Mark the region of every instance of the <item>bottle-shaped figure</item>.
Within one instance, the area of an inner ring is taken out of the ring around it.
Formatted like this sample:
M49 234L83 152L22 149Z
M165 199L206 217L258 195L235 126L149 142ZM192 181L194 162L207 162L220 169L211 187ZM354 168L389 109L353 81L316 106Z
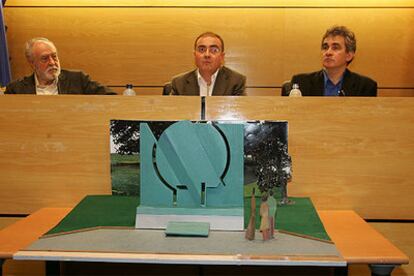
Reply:
M123 95L128 96L135 96L136 94L137 93L133 90L133 86L132 84L128 84L127 83L126 88L123 92Z
M260 207L260 217L261 215L260 231L262 232L263 240L266 241L270 239L270 235L269 216L269 208L267 200L268 196L265 193L262 197L262 201Z
M290 97L301 97L302 95L301 90L300 92L299 85L296 83L295 82L292 86L292 88L289 94Z
M254 240L255 236L255 219L256 207L255 192L255 188L253 188L252 191L251 200L250 205L251 203L251 209L249 223L245 233L245 238L248 240Z
M274 238L275 225L277 206L277 202L273 195L274 195L273 191L269 191L269 196L267 200L269 208L269 218L270 234L270 238Z

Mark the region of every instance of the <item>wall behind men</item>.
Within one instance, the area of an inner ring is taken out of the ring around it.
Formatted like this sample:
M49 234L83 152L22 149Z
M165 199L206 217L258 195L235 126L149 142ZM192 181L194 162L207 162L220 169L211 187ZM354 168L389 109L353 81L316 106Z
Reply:
M327 28L336 24L346 25L357 34L357 56L350 66L351 70L370 76L378 82L380 96L414 96L414 80L410 69L414 59L414 29L414 7L411 1L335 1L335 5L326 0L312 1L276 1L264 0L256 1L238 0L212 1L190 0L148 1L111 1L107 0L95 1L7 0L4 12L8 31L8 39L13 79L31 73L23 54L24 42L32 37L43 36L54 41L59 51L62 67L83 70L96 79L120 92L126 83L133 83L142 94L160 94L162 85L175 75L193 68L193 44L196 36L205 31L218 32L225 39L226 65L246 75L249 95L279 95L281 84L297 73L320 70L320 50L321 37Z

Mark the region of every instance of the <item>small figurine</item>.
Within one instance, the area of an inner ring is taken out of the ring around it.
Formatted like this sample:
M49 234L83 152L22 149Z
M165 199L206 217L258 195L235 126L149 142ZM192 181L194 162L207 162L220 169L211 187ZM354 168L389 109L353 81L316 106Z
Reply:
M252 189L251 202L250 201L251 208L250 217L248 226L245 233L245 238L248 240L254 240L255 236L255 221L256 207L255 192L255 188Z
M260 207L260 214L261 218L260 231L262 232L263 240L264 241L266 241L270 239L270 235L269 216L269 207L267 202L267 198L268 198L267 194L263 194L262 199L262 201Z
M277 208L277 202L273 195L273 190L270 190L269 192L269 196L267 200L269 208L269 216L270 234L270 238L274 238L275 225L275 221Z

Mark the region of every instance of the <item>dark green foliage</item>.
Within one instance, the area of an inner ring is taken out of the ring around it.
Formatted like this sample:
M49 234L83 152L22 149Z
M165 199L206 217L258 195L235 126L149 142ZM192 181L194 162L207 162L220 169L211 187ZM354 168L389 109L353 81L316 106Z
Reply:
M144 122L148 124L152 132L156 139L159 139L160 136L165 129L174 122L168 121L147 121L149 122L141 121L115 120L112 120L110 124L110 131L116 148L116 152L120 154L132 154L139 153L140 130L139 132L140 123Z
M122 154L133 154L139 152L139 139L140 135L139 130L139 122L135 121L117 120L113 120L110 124L110 131L114 142L116 146L117 153Z
M139 155L129 155L111 154L111 168L112 190L112 195L120 195L135 196L139 195L140 172L139 159Z

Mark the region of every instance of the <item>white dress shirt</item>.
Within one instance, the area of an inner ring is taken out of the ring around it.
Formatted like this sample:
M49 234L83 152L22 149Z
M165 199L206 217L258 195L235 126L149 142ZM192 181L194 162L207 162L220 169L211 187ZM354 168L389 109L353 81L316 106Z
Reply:
M36 74L34 74L35 78L36 92L37 95L58 95L58 88L57 84L58 80L56 77L56 79L52 84L44 86L45 85L40 85L38 80Z
M219 70L219 68L211 77L211 83L209 86L207 83L203 78L199 72L198 68L197 70L197 79L200 90L200 96L211 96L214 88L215 83Z

